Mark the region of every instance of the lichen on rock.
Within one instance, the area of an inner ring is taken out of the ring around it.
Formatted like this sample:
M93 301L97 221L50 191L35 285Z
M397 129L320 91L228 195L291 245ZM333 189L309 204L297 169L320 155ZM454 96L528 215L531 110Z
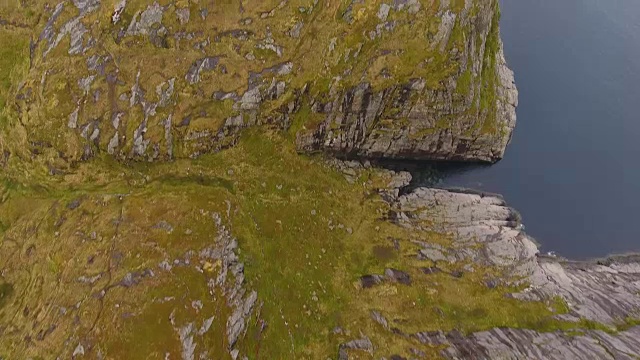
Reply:
M498 1L454 3L393 2L351 3L346 9L340 4L257 3L236 8L230 5L200 6L207 16L196 18L190 16L195 7L176 7L161 1L147 3L80 1L69 7L63 3L41 10L43 22L33 29L37 41L33 43L30 69L20 90L42 94L32 100L18 94L17 106L30 142L46 142L69 162L89 158L104 152L121 159L167 160L169 153L177 157L194 157L229 146L237 138L239 126L228 126L228 119L240 116L247 119L243 127L267 123L287 129L300 111L308 106L317 120L300 119L296 132L300 152L327 151L339 155L440 160L497 161L502 157L514 126L517 95L511 71L506 66L498 35ZM176 121L170 126L171 145L165 140L162 118L170 115L175 118L202 117L204 128L184 131ZM237 93L233 110L213 99L215 93ZM157 100L153 90L172 80L171 93ZM146 120L148 130L148 146L142 146L136 132ZM103 130L94 137L81 135L87 123ZM123 123L122 130L105 126L117 113ZM135 108L142 105L143 115ZM348 12L353 19L345 22Z
M464 358L525 357L550 358L567 355L624 357L640 352L637 339L640 305L637 257L615 257L597 262L574 262L542 255L523 230L520 216L498 195L458 190L411 188L411 174L379 168L379 158L494 162L502 157L515 123L517 92L503 53L499 33L499 1L379 1L274 0L233 2L110 0L78 0L56 3L35 2L0 4L0 33L11 41L0 49L0 346L0 358L126 358L189 359Z

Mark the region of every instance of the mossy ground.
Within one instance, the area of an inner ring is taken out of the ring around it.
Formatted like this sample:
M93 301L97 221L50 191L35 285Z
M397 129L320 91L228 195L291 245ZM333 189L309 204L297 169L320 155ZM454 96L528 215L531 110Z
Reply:
M501 326L545 330L598 327L594 324L566 324L551 317L568 309L556 298L547 302L520 302L505 295L518 289L500 287L489 290L484 281L500 270L480 267L458 279L446 273L426 275L418 268L434 264L416 259L414 240L449 245L449 234L410 231L387 220L388 206L377 193L388 179L376 170L364 170L352 184L320 157L297 155L293 142L296 132L319 123L319 118L304 106L293 118L288 134L265 127L247 130L235 147L191 161L185 156L210 145L175 143L176 160L168 163L122 163L100 151L88 162L77 162L84 145L66 127L68 116L80 100L77 80L87 75L84 57L68 55L68 37L43 60L41 43L28 75L30 27L41 31L48 16L41 1L32 6L0 3L0 16L15 25L0 30L4 42L0 49L0 247L0 354L9 358L69 356L79 342L93 344L107 359L180 357L181 346L176 328L191 323L198 327L213 317L210 331L196 338L198 353L206 351L215 358L227 358L226 319L231 311L222 295L206 285L217 273L216 264L183 263L190 255L214 244L218 229L210 215L217 212L240 243L240 257L244 263L248 289L256 290L262 305L238 346L253 359L335 358L339 344L366 334L376 346L373 356L407 355L411 346L435 356L437 350L393 334L371 319L371 311L378 311L402 332L457 329L467 333ZM201 84L186 85L183 74L203 53L186 40L168 39L168 48L158 48L141 36L117 40L118 27L91 30L103 50L115 56L107 71L118 69L122 83L109 88L99 79L91 90L103 89L103 97L81 115L100 119L122 94L126 94L142 67L140 82L151 102L160 100L152 89L171 77L177 77L173 125L192 115L191 129L176 129L182 137L198 131L218 131L224 118L237 113L230 102L210 100L213 90L244 92L250 74L289 60L297 64L288 80L289 94L264 105L274 112L292 96L292 91L311 83L310 96L322 100L339 74L343 88L368 80L376 90L416 77L424 77L430 90L441 90L443 80L459 73L458 96L470 96L469 88L483 87L481 93L474 91L474 101L489 116L495 103L495 58L489 58L481 77L474 76L441 51L426 49L415 34L434 35L439 25L436 13L441 4L437 0L417 14L391 13L390 20L413 25L370 39L367 33L377 25L378 0L352 6L353 22L345 21L346 2L323 1L311 12L312 1L294 1L282 10L275 1L243 2L245 16L230 2L222 2L203 20L199 15L203 2L160 2L169 7L163 23L171 30L234 29L250 13L256 18L246 29L254 33L247 41L225 36L207 45L207 54L225 54L221 61L227 70L203 73ZM358 285L360 276L380 273L392 267L409 273L412 285L388 283L365 290ZM258 26L258 17L273 10L278 16L264 18L274 38L286 50L283 57L255 46L267 37L266 26ZM116 1L110 0L85 20L87 24L97 21L108 23ZM143 116L138 108L131 110L122 127L129 139ZM150 270L154 272L129 288L118 285L127 274ZM148 2L129 1L121 22L128 23ZM165 130L157 120L149 125L148 137L160 143ZM179 26L174 10L183 7L191 8L191 22ZM485 53L492 57L499 43L496 20ZM407 126L390 108L383 126ZM286 33L299 21L305 22L300 39L292 39ZM463 46L465 29L456 28L450 46ZM182 264L167 272L157 266L164 261ZM27 95L28 88L37 89L27 100L14 102L16 94ZM462 11L465 1L451 1L452 12ZM434 131L449 126L445 117L436 123ZM159 108L157 118L165 118L171 112ZM113 134L105 130L102 149ZM481 131L495 131L488 120ZM157 225L163 221L171 225L172 231ZM124 144L122 151L129 154L132 144ZM38 88L46 68L45 86ZM60 23L78 13L70 11ZM251 51L257 60L245 61ZM268 326L262 333L260 319Z
M417 260L413 239L447 245L448 235L434 232L416 233L387 221L387 204L377 195L377 187L387 180L375 170L363 171L355 185L347 182L341 173L326 165L321 157L298 156L290 140L275 131L249 130L236 147L192 161L181 160L168 164L122 164L97 160L84 164L58 184L51 182L35 188L17 178L6 181L0 220L5 226L0 249L4 288L0 320L3 332L0 353L41 355L60 352L66 339L91 339L107 358L163 358L165 353L180 353L179 337L169 320L172 311L178 327L193 322L197 328L210 316L215 319L210 332L199 340L198 350L226 357L225 325L229 310L221 295L208 292L207 279L215 276L215 271L200 273L192 266L175 267L170 273L157 268L160 261L186 258L189 250L198 252L213 243L217 229L209 214L219 213L239 241L249 289L255 289L263 303L259 317L267 323L266 331L260 333L256 318L238 346L252 358L325 358L335 356L340 343L367 334L376 346L375 355L408 354L410 346L435 354L436 350L389 332L370 318L372 309L384 315L392 326L404 332L457 329L467 333L499 326L550 330L580 327L551 319L553 315L567 310L562 302L522 302L505 296L512 288L487 289L484 281L498 270L476 266L476 271L457 278L445 273L426 275L418 269L433 263ZM359 284L360 276L385 272L384 268L396 268L411 274L412 285L388 283L364 290ZM151 268L156 276L144 278L133 287L114 286L128 273L138 272ZM101 274L93 285L77 281L82 276L88 278ZM75 199L82 200L78 208L71 211L66 205ZM172 232L155 226L163 220L172 225ZM93 183L84 182L84 173L93 173ZM56 327L40 341L37 334L47 332L55 323ZM203 301L202 310L191 307L195 300ZM104 297L95 296L103 289L109 289ZM60 313L60 306L69 309L65 316ZM333 333L338 326L343 333Z

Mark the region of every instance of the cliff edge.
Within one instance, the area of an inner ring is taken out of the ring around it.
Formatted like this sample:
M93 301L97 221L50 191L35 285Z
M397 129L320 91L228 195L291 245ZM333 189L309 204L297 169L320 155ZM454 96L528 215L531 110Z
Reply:
M615 257L597 262L575 262L540 255L534 242L522 230L520 215L499 196L468 191L421 188L407 191L412 175L373 167L367 158L495 162L502 157L514 127L517 90L501 49L498 0L380 1L266 0L262 1L144 0L69 0L52 3L36 0L0 3L0 281L0 358L143 359L429 359L438 358L625 359L639 356L640 268L636 256Z
M196 157L232 146L243 128L267 124L290 132L302 152L326 151L336 155L380 158L495 162L502 157L514 127L517 96L513 76L504 59L500 37L498 0L421 2L416 0L323 2L269 1L215 4L164 1L150 2L94 0L5 6L0 15L4 25L2 31L16 40L5 51L16 60L5 100L11 112L4 127L7 135L0 144L5 150L4 164L12 154L24 160L37 154L55 172L64 172L78 162L107 154L121 160L165 160Z
M490 330L464 334L460 332L426 331L406 335L428 344L445 346L439 355L449 359L614 359L634 359L640 354L640 327L637 320L640 315L640 262L637 255L615 256L606 259L589 261L571 261L557 257L540 255L535 244L522 230L519 214L509 207L499 195L424 188L419 188L394 200L399 222L418 231L422 228L419 221L434 218L433 213L437 214L436 231L453 234L453 242L447 247L435 247L431 244L424 244L418 255L433 261L436 265L443 264L468 263L465 273L472 272L478 265L495 266L503 270L486 280L487 286L499 286L506 283L526 285L507 296L526 301L558 300L566 305L552 318L565 322L551 331L540 331L531 326L495 328Z

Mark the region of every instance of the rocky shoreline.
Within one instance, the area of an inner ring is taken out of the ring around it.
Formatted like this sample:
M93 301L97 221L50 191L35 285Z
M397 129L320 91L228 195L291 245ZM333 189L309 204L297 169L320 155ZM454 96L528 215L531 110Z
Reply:
M442 357L454 359L634 359L640 354L640 327L629 321L640 316L640 255L613 256L605 259L589 261L573 261L556 257L540 255L535 242L522 231L519 215L509 208L501 196L470 191L419 188L399 197L392 202L397 210L396 221L417 230L419 221L433 218L433 213L441 214L439 219L434 219L440 232L453 232L455 245L446 251L426 244L420 254L434 261L455 262L469 260L473 264L498 265L506 270L503 280L528 284L522 292L511 295L525 301L539 301L558 297L567 303L568 312L557 317L571 322L592 321L601 324L621 327L622 331L585 330L578 333L563 331L544 333L523 329L496 329L465 335L458 332L445 333L441 332L419 333L413 335L423 343L447 347L441 352Z
M0 360L6 355L113 358L155 355L163 359L256 358L352 358L363 353L394 360L431 358L432 353L451 359L633 359L640 351L640 255L613 256L603 260L577 261L541 255L535 242L523 230L520 214L499 195L460 189L410 188L411 174L371 167L369 162L329 160L304 154L320 152L345 158L496 163L503 156L515 126L518 91L505 59L499 33L499 0L421 2L417 0L310 2L304 6L286 1L228 3L76 0L51 4L38 0L0 15L0 25L25 24L14 35L25 43L7 52L24 63L5 75L13 82L0 101L9 105L0 122L0 340Z

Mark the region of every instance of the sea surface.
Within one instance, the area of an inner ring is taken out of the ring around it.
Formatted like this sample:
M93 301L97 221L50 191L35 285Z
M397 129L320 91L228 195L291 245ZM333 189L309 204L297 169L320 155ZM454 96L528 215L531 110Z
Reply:
M449 172L439 185L468 187L503 194L509 204L521 212L527 233L541 243L543 251L554 251L563 256L581 259L601 257L613 253L640 251L640 0L502 0L501 31L508 63L515 72L517 84L520 92L517 124L513 139L504 159L492 167L472 167Z

